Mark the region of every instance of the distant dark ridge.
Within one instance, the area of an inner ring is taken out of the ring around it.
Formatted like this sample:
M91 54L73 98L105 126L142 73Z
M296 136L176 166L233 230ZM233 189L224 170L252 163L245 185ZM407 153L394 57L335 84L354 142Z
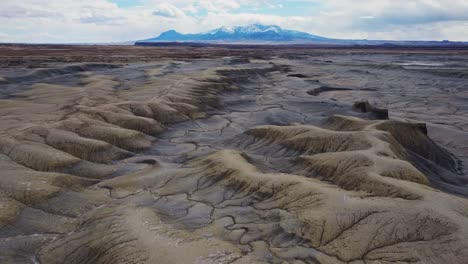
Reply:
M390 44L361 45L351 44L333 44L323 43L297 44L275 43L260 43L256 44L252 43L242 44L216 43L188 42L135 42L135 46L164 47L211 47L234 48L286 48L322 48L345 49L396 49L394 50L403 49L408 49L443 50L468 50L468 43L464 44L456 43L444 44L441 42L433 42L438 44L432 44L418 45Z
M350 47L348 46L332 44L292 44L258 43L235 44L225 43L212 43L190 42L137 42L133 45L138 46L163 47L197 47L201 48L208 47L234 48L236 49L249 48L283 48L287 47L302 48L321 47L321 48L346 47Z

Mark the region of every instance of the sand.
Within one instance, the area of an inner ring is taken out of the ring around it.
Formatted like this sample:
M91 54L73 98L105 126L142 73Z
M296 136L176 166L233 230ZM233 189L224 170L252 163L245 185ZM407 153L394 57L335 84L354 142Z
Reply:
M3 45L0 51L0 263L353 263L466 263L468 256L468 120L467 94L468 50L343 49L292 47L271 48L207 47L43 46Z

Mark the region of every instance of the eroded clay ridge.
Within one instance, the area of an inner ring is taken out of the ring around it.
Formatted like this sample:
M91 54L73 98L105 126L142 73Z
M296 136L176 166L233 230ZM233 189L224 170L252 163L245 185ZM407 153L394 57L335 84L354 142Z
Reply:
M289 68L270 65L256 68L211 68L193 72L165 73L159 69L149 69L146 83L127 89L117 89L121 84L112 77L84 72L79 86L39 84L2 101L1 112L11 121L2 123L0 166L0 259L2 263L289 263L462 263L468 258L468 202L465 198L439 191L445 183L457 187L457 182L439 181L429 174L432 167L456 174L454 157L429 139L424 125L389 121L373 121L338 115L331 116L321 127L301 124L252 127L232 138L220 140L217 147L221 149L183 163L164 162L154 157L137 154L152 146L160 135L175 123L205 118L210 111L217 111L219 94L245 89L254 78L286 76ZM459 186L462 195L465 187Z

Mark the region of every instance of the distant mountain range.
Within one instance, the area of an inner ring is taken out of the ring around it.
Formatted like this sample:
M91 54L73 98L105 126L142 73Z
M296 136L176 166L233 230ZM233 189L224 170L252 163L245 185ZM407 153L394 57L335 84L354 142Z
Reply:
M143 42L179 41L182 42L190 41L199 42L209 41L228 42L242 42L246 41L269 42L280 42L303 41L319 41L327 39L325 38L298 31L282 29L281 27L273 25L252 24L244 27L238 27L232 28L222 27L208 32L196 34L182 34L176 31L172 30L163 33L159 36L151 39L143 40Z
M208 32L195 34L184 34L171 30L164 32L157 37L139 41L136 42L136 45L148 45L171 42L194 43L244 44L322 44L345 45L421 45L425 46L438 45L436 46L445 45L451 46L454 45L468 45L468 42L433 41L397 41L375 40L365 40L335 39L323 37L299 31L284 29L275 25L252 24L244 27L241 26L232 28L223 27L212 30Z

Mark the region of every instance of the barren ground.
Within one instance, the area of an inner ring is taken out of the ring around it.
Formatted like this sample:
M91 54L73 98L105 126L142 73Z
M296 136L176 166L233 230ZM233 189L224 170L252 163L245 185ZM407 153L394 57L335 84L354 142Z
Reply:
M0 263L315 263L442 263L465 264L468 258L468 69L468 50L374 49L346 49L291 47L174 47L3 45L0 49Z

